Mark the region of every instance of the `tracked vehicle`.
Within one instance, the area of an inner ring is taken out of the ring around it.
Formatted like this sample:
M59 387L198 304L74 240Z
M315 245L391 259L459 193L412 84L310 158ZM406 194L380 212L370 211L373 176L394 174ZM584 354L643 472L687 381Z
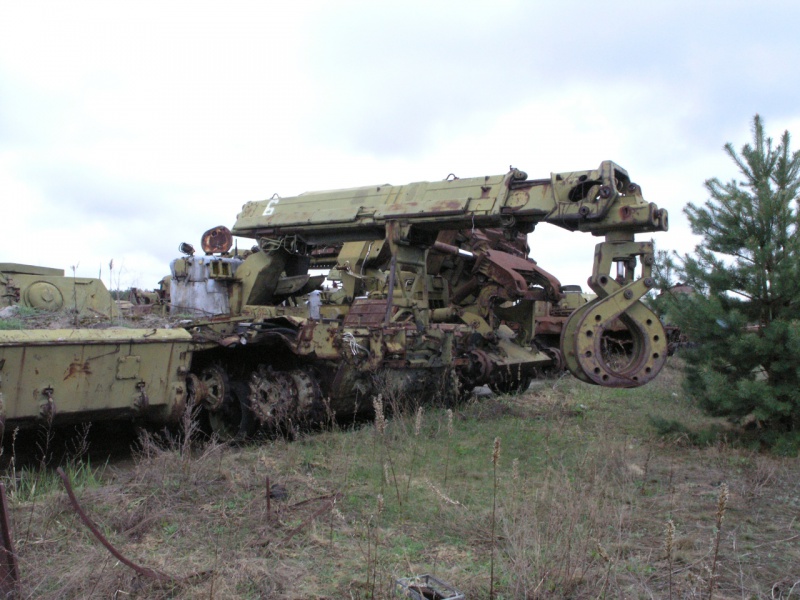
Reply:
M668 230L667 213L645 199L625 170L608 160L595 170L555 174L546 179L532 179L516 168L503 175L309 193L291 198L274 197L245 204L232 229L214 227L202 237L202 254L184 242L165 285L170 313L185 319L177 329L108 331L101 341L82 329L38 333L0 332L0 391L6 423L112 415L160 423L175 420L190 400L202 405L214 430L222 437L246 436L259 427L293 427L359 411L377 394L396 400L456 402L476 386L487 385L501 394L522 391L540 374L565 368L586 383L622 387L642 386L657 375L667 356L667 339L659 319L639 301L652 286L653 243L635 241L634 234ZM606 238L597 245L589 285L594 295L591 299L574 286L564 286L528 256L527 238L541 222ZM233 246L233 236L252 239L252 247L242 252Z

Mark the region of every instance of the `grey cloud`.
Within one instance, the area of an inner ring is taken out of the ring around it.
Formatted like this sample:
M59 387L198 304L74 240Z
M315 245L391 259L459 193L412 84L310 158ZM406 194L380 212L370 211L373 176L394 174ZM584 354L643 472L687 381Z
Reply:
M455 127L487 110L508 110L569 85L585 85L587 97L627 83L662 89L675 102L685 102L689 93L693 97L683 121L676 123L690 139L718 144L727 122L746 120L758 111L780 117L795 110L800 66L793 59L797 52L795 24L800 22L800 7L778 2L725 4L680 2L649 5L622 1L587 11L583 2L506 5L481 12L468 5L458 10L423 11L414 2L388 11L384 5L344 4L352 9L331 8L310 22L317 49L307 57L316 77L320 107L316 123L328 122L335 115L335 126L327 128L331 139L357 150L385 156L420 152L438 127ZM661 119L655 107L642 106L641 110Z
M51 157L51 163L38 165L25 170L24 179L40 189L45 196L52 199L59 208L57 218L84 218L88 216L99 220L124 223L143 214L153 214L157 211L170 210L162 204L164 192L163 186L149 186L137 181L127 181L118 177L105 177L102 173L72 164L66 157L62 163Z

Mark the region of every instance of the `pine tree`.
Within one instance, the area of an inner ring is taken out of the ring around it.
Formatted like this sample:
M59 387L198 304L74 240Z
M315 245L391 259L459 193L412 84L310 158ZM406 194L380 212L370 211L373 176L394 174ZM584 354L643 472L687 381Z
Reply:
M732 144L724 145L725 153L736 163L742 179L723 183L717 177L704 182L710 198L701 207L691 203L684 209L694 233L704 238L693 255L685 255L676 262L677 274L697 293L673 297L671 313L681 328L696 345L687 355L686 391L710 414L741 420L745 417L755 418L767 431L800 432L800 212L798 208L800 185L800 152L790 152L790 134L785 131L777 145L765 133L761 118L757 114L753 121L753 140L737 153Z

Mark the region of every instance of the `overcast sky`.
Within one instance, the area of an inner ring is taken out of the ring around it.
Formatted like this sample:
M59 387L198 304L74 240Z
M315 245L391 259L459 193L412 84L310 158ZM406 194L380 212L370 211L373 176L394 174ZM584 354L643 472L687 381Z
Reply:
M738 148L749 140L753 114L761 114L773 139L787 129L800 135L800 3L784 1L626 1L360 2L24 2L0 1L0 199L3 225L0 261L42 264L108 280L108 263L114 259L114 285L154 288L183 240L198 246L201 233L217 224L231 227L244 202L322 189L442 179L452 172L461 177L503 174L511 164L540 179L554 172L596 168L604 158L618 162L642 188L646 199L670 210L671 232L654 235L659 248L691 251L695 242L680 209L687 203L705 201L704 180L716 176L727 181L737 174L721 149L729 140ZM531 236L532 256L565 283L584 283L590 272L594 237L543 225Z

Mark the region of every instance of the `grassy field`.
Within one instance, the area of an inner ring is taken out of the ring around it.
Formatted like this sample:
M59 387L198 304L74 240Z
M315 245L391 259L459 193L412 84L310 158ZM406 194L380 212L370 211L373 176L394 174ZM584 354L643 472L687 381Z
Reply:
M4 474L10 500L12 526L21 569L23 598L220 598L355 599L393 597L396 578L431 574L465 593L467 598L800 598L800 465L796 458L774 457L746 447L725 424L699 415L682 397L679 368L673 362L652 384L637 390L604 389L581 384L568 377L536 385L524 397L483 397L453 409L386 406L387 419L350 426L342 424L292 441L268 440L241 447L144 437L132 463L95 469L81 461L80 441L68 468L81 504L107 537L129 560L172 576L160 581L141 576L110 555L81 523L54 473L11 469Z

